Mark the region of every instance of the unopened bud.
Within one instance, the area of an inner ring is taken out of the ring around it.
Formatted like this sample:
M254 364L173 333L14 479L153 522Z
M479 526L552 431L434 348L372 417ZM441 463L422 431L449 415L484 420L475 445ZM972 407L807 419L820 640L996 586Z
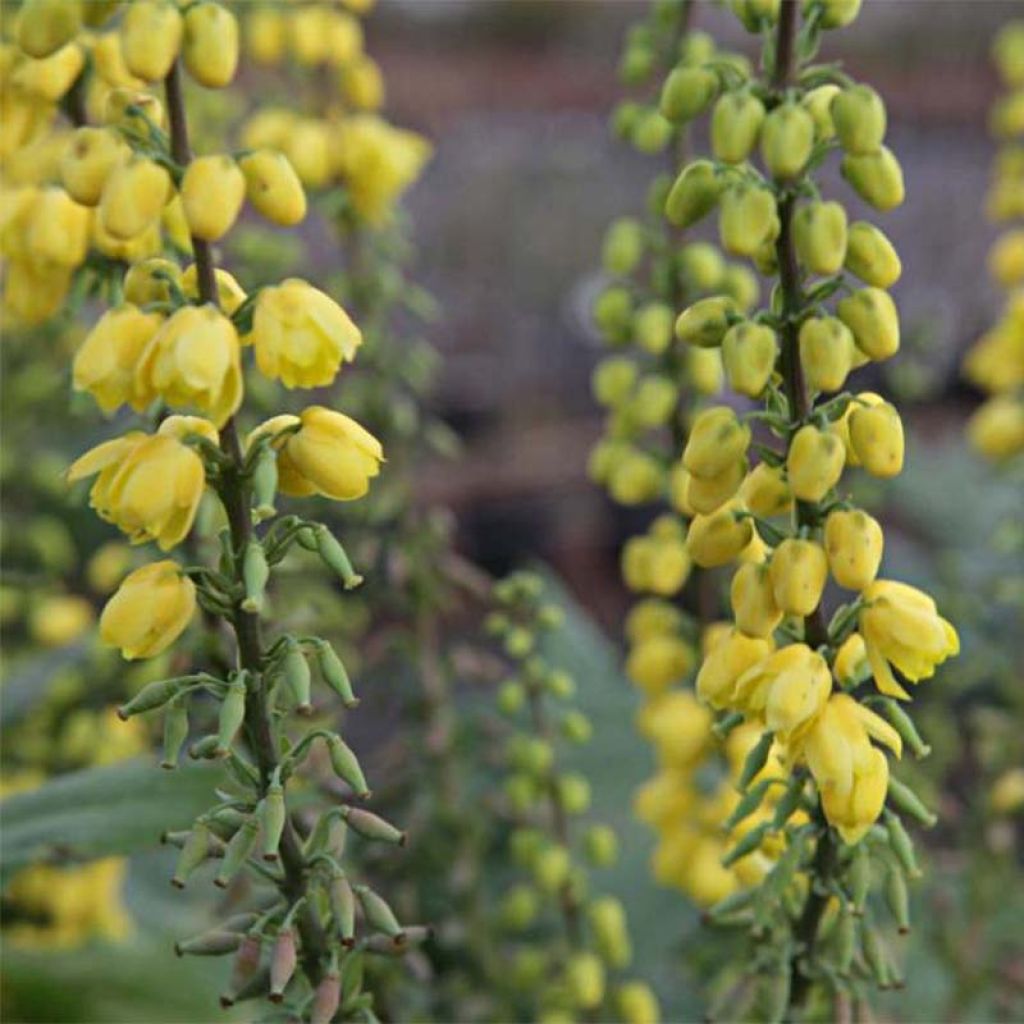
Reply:
M359 762L354 753L338 735L331 735L327 741L330 758L334 772L353 789L358 797L363 800L368 799L371 795Z
M147 712L161 707L173 699L187 686L193 681L192 677L178 677L170 679L157 681L148 684L128 702L117 708L117 716L123 721L135 715Z
M215 752L216 756L226 756L244 720L247 689L246 684L246 675L243 671L233 678L222 701L219 714L217 744Z
M270 989L269 1000L278 1004L283 1001L285 990L295 972L297 965L297 950L295 933L291 926L278 931L272 950L270 965Z
M310 1015L311 1024L330 1024L338 1009L341 998L341 981L337 970L330 970L325 975L315 990Z
M905 878L902 871L898 868L892 867L887 873L884 892L887 904L901 934L907 934L910 930L909 897Z
M700 67L685 66L672 69L665 82L661 93L659 108L662 116L671 121L679 123L690 121L710 106L718 94L720 85L718 77L714 71Z
M355 892L363 912L367 920L372 927L395 939L399 939L405 934L391 908L385 900L367 886L356 886Z
M762 734L757 743L750 751L745 760L737 785L739 791L744 792L755 778L764 768L774 740L772 732L767 731Z
M728 852L722 859L723 867L729 867L759 848L769 830L769 823L764 823L744 835Z
M341 810L341 816L351 829L364 838L404 846L407 838L405 833L378 816L366 810L345 805Z
M896 701L890 698L886 698L880 702L882 714L896 730L902 739L917 758L923 758L931 752L931 747L925 743L911 718Z
M210 854L211 840L209 829L205 822L198 820L190 832L182 847L171 882L176 888L184 889L187 879L198 866L205 861Z
M234 77L239 55L239 34L237 21L232 13L222 5L204 1L189 6L184 16L184 42L182 54L185 66L194 79L206 88L222 88L228 85Z
M195 760L204 759L211 759L217 756L218 742L218 737L215 735L207 735L189 745L189 757Z
M287 816L283 786L275 782L268 787L265 797L261 802L262 854L264 860L275 862L278 858L278 850L285 825Z
M868 85L858 84L842 90L832 101L830 111L834 127L841 145L847 153L862 156L877 153L884 140L887 124L885 106L877 92Z
M322 676L327 683L338 695L346 708L353 708L360 703L353 690L351 681L343 664L329 643L325 641L319 641L316 646L318 663Z
M665 215L674 226L686 228L700 220L716 206L725 184L723 179L717 174L714 164L706 160L698 160L688 165L681 173L673 185L665 202Z
M338 873L332 877L328 890L328 896L334 928L343 946L350 948L354 945L355 937L355 894L348 880L344 874Z
M863 915L871 884L872 873L869 853L865 844L861 843L855 847L852 860L849 869L849 883L851 906L853 913L858 916Z
M815 125L811 114L803 107L794 103L785 103L770 112L766 117L760 132L761 154L767 169L774 178L785 180L797 177L803 170L811 154L814 145Z
M161 767L170 770L175 768L183 745L187 738L189 729L188 708L186 701L180 697L172 700L165 711Z
M675 326L676 337L681 341L705 348L718 347L730 325L730 319L738 314L738 309L730 298L723 296L715 296L700 300L690 306L678 316Z
M906 196L902 169L896 157L887 147L883 146L877 152L867 155L845 155L841 163L841 173L855 191L867 202L878 210L887 211L900 205Z
M283 675L286 686L295 705L295 709L299 714L308 715L312 710L310 694L311 690L311 674L307 660L298 643L289 638L282 664Z
M208 956L215 956L224 955L237 951L243 940L243 936L238 932L222 929L215 929L193 938L176 942L174 947L176 955L180 957L187 955Z
M249 816L240 826L231 838L227 845L222 863L214 882L217 887L226 888L234 878L245 863L254 845L259 827L259 822L255 817Z
M363 581L363 577L356 573L346 552L340 543L326 527L318 527L315 532L318 553L327 566L333 570L341 579L346 590L350 590L359 586Z
M911 816L915 820L927 827L933 827L938 821L937 815L930 811L911 788L894 777L890 777L888 789L888 799L896 808Z
M245 589L245 596L241 606L244 611L251 613L257 613L262 610L266 586L270 576L270 572L262 544L257 539L252 539L246 545L243 560L243 574Z
M259 971L262 949L261 936L249 934L243 939L236 954L227 988L220 998L221 1005L225 1008L232 1006Z
M750 92L736 90L725 94L716 102L711 121L711 145L716 158L726 163L737 164L746 160L754 149L765 115L764 104Z
M253 518L256 523L262 522L274 516L276 512L275 503L278 481L277 455L271 446L265 444L257 457L252 476Z

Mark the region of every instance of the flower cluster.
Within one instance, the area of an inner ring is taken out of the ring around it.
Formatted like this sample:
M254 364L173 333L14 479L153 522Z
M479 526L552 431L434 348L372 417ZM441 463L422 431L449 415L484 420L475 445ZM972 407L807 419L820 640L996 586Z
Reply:
M747 30L768 35L761 77L717 61L680 62L663 81L661 114L679 125L711 111L711 155L684 165L665 200L665 216L686 230L717 210L720 245L777 280L770 308L746 311L725 291L689 304L675 320L674 345L720 350L731 390L762 403L762 409L746 414L725 403L703 409L694 419L676 472L691 518L685 536L686 554L702 570L735 565L729 594L735 625L706 651L695 681L699 701L724 716L716 727L724 734L742 722L762 732L740 771L740 803L728 821L734 827L750 821L781 782L776 812L742 834L725 858L726 865L763 847L770 867L759 885L728 897L727 912L751 905L753 935L774 934L780 945L763 944L751 971L763 975L773 1018L813 996L830 999L872 977L885 986L892 976L874 955L875 932L852 914L842 916L850 951L834 976L821 973L828 892L851 893L853 870L865 871L869 836L885 814L894 889L903 892L911 861L894 807L929 823L934 819L907 788L890 776L887 750L899 757L904 743L923 749L909 718L896 702L911 697L905 685L929 678L958 648L957 635L927 595L901 582L878 578L884 548L881 525L847 497L842 477L849 466L885 480L901 472L904 455L904 430L896 408L877 394L844 390L851 370L892 357L899 348L899 314L888 290L900 276L900 259L882 231L867 219L850 223L843 205L822 196L810 173L837 150L846 182L867 205L883 212L901 203L905 191L898 161L885 144L886 112L879 94L832 66L810 64L822 33L852 22L860 4L818 0L802 4L782 2L732 4ZM852 596L826 616L828 581ZM862 958L852 960L855 937L863 943ZM897 900L896 919L905 925L903 901Z
M243 870L270 884L261 908L181 946L181 952L235 954L235 968L223 1002L267 993L274 1003L287 999L301 1019L330 1020L343 999L350 1013L370 1005L360 983L363 952L400 952L423 930L403 928L377 892L351 881L342 865L346 831L383 843L404 843L404 833L357 804L371 795L356 756L335 731L320 727L286 738L285 727L314 711L310 660L345 708L358 704L345 666L324 639L279 631L264 640L273 572L296 544L317 554L347 590L361 582L342 547L323 525L276 511L277 493L349 501L365 495L384 458L380 442L349 416L317 405L259 424L243 438L236 418L243 413L245 348L252 348L255 371L288 387L326 387L356 354L362 335L345 311L323 292L294 278L247 295L228 272L216 266L211 245L228 234L246 202L274 225L293 226L306 215L305 189L287 156L268 143L237 154L192 155L189 142L183 74L202 87L223 88L232 81L240 56L240 28L230 8L208 1L180 6L170 0L138 0L117 17L116 5L82 4L75 0L30 0L21 6L4 58L5 98L16 119L11 161L32 183L5 179L4 252L10 256L7 302L29 323L51 316L77 286L112 300L75 355L72 381L109 415L128 405L152 424L97 445L72 465L69 480L93 478L89 503L135 545L154 541L163 552L186 554L151 562L129 573L105 607L99 625L101 640L130 659L154 659L174 646L202 608L209 621L229 624L235 643L206 669L150 682L118 710L122 718L164 709L164 766L173 768L186 744L193 757L224 760L232 779L188 832L166 837L182 850L173 881L181 887L204 862L218 863L216 883L227 888ZM289 784L320 749L347 798L328 813L302 827L288 803ZM220 557L216 567L189 564L198 511L212 491L221 506ZM190 743L190 717L203 718L215 707L216 729ZM71 133L55 125L59 109L73 121ZM45 141L48 162L31 157Z
M971 382L990 396L971 418L967 432L972 445L991 460L1004 461L1024 451L1024 274L1024 228L1018 224L1005 229L991 250L989 267L992 278L1007 294L1004 311L995 325L977 341L964 362L964 373ZM1024 22L1014 21L1004 26L996 38L992 53L997 70L1008 91L993 108L989 127L1001 146L995 164L988 204L989 216L996 222L1021 222L1024 218L1024 106Z
M573 823L590 808L590 787L585 775L561 768L561 742L573 745L589 743L593 729L587 716L569 705L576 686L571 676L554 666L543 653L543 638L563 622L562 608L545 599L543 581L535 575L520 572L494 585L497 609L488 620L488 629L500 639L515 667L513 676L502 683L497 697L500 709L515 727L506 740L504 800L513 828L508 840L514 865L526 876L505 891L498 912L500 926L517 938L509 972L505 962L501 964L502 977L491 977L491 984L507 994L511 1016L552 1022L593 1014L634 1024L657 1024L660 1014L657 998L644 982L627 978L633 958L624 905L614 897L593 895L587 865L597 869L610 867L619 855L616 834L606 825L592 824L580 840Z

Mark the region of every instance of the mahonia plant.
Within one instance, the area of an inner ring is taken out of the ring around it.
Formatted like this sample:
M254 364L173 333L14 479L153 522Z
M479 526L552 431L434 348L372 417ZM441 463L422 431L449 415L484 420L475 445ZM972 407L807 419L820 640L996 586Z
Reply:
M499 929L513 936L511 947L490 970L489 983L506 996L511 1017L551 1022L587 1018L623 1020L631 1024L655 1024L660 1013L656 996L646 983L626 976L633 955L625 908L616 897L592 894L587 867L608 868L617 859L618 843L614 831L604 824L590 824L581 837L573 823L590 808L590 784L583 774L562 768L562 744L586 744L594 731L587 715L570 705L576 682L543 654L543 637L560 627L565 618L561 607L546 598L542 578L522 571L496 583L493 592L497 607L487 620L488 631L501 640L514 672L499 686L497 704L514 729L505 742L504 802L511 826L507 845L521 878L506 889L497 911Z
M156 430L135 430L93 448L71 466L69 481L94 477L89 503L132 541L185 552L207 488L220 500L224 522L216 566L164 558L130 572L103 609L99 637L129 660L154 658L171 649L201 609L211 632L226 624L233 639L231 656L211 656L209 667L149 683L118 710L123 719L160 709L164 712L164 766L173 769L190 736L190 716L216 705L216 729L189 744L192 757L223 760L230 777L189 831L164 837L181 850L172 883L182 888L200 864L216 863L215 885L228 888L242 872L260 887L260 904L177 946L180 954L235 954L223 1004L265 994L295 1018L320 1021L371 1014L372 995L361 990L364 953L395 954L426 934L424 927L404 928L380 894L349 877L342 858L348 831L371 841L403 845L405 834L358 804L371 796L358 759L339 734L326 727L292 731L313 709L311 662L344 708L358 705L346 668L326 640L273 629L267 597L273 573L295 545L316 552L347 590L362 582L341 545L322 524L276 512L277 493L352 501L365 496L384 459L380 443L353 419L319 405L269 419L242 437L243 348L251 348L257 372L290 388L327 387L356 355L362 335L345 311L324 293L295 278L247 295L216 261L212 245L227 236L246 201L274 225L293 226L306 215L306 194L287 156L269 147L195 157L190 150L184 77L213 90L230 84L240 56L238 23L229 8L207 0L181 5L166 0L138 0L101 36L80 35L84 16L104 24L117 13L118 4L82 4L74 0L26 0L16 19L17 65L34 68L73 49L83 57L76 74L63 77L45 117L60 103L78 127L64 146L43 203L15 202L34 272L46 267L46 256L33 241L39 229L84 240L78 270L90 289L113 300L74 356L73 385L110 414L125 405L158 418ZM346 794L302 830L290 795L322 751ZM32 317L55 306L46 284L40 301L24 300ZM101 71L100 47L118 74L118 85ZM194 262L183 271L175 255L189 252ZM160 226L176 222L166 249ZM103 109L99 124L91 124L93 106Z
M1024 21L1013 21L1001 28L993 47L993 58L999 75L1007 90L991 110L990 131L999 143L988 200L988 216L997 223L1011 223L992 247L989 259L989 274L1008 293L1004 310L996 324L978 340L964 361L965 377L990 396L973 415L967 428L971 444L986 457L1003 464L1024 450L1024 268L1024 206L1024 70Z
M697 697L720 716L715 728L723 734L745 722L761 730L738 775L739 801L726 824L741 828L724 864L760 856L759 882L736 891L710 910L710 918L740 927L751 939L751 954L726 970L711 1016L825 1017L866 998L870 984L898 985L900 973L883 939L869 894L878 880L900 932L909 928L907 881L919 873L903 817L931 826L937 820L911 789L891 775L887 753L927 750L901 702L911 699L904 683L917 683L958 650L957 634L926 594L902 582L877 578L883 551L883 529L842 490L843 471L849 465L884 480L901 472L904 454L903 428L897 410L877 394L843 390L852 369L893 356L899 348L899 316L888 290L900 276L900 260L886 236L868 220L850 223L841 203L823 198L812 173L836 150L845 182L870 206L883 212L902 203L905 191L898 160L884 144L887 113L879 95L835 66L812 63L823 31L844 27L857 16L859 0L734 0L733 9L747 29L764 35L761 72L755 78L716 64L674 67L663 84L660 110L678 124L711 109L711 157L686 163L666 199L666 217L685 229L717 209L721 246L775 280L769 307L747 316L726 293L700 300L681 311L674 328L680 343L721 350L731 389L762 402L762 408L741 415L724 403L701 411L689 433L681 465L708 504L689 523L685 546L702 569L737 564L730 588L734 627L710 647L697 673ZM827 612L828 579L855 596Z

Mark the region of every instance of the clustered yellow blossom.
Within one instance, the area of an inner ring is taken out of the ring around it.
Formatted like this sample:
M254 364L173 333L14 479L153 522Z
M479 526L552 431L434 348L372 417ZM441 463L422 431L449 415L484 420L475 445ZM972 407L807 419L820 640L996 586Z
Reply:
M254 113L242 128L242 142L247 148L276 151L286 156L305 186L317 192L340 183L355 215L370 226L379 226L391 220L397 203L407 188L416 181L433 151L428 141L417 133L393 126L378 113L384 101L384 82L379 66L365 51L363 29L359 18L372 4L348 4L348 11L326 3L255 4L244 21L251 54L258 63L275 67L289 60L304 68L320 69L328 86L326 96L317 97L323 108L304 114L284 106L268 106Z
M992 221L1008 224L989 253L990 276L1006 294L1003 312L995 324L977 341L965 359L963 370L967 379L989 396L969 421L967 432L972 445L991 460L1006 461L1024 450L1024 21L1013 21L1002 27L993 47L994 64L1007 90L993 108L990 120L991 131L999 143L987 208Z

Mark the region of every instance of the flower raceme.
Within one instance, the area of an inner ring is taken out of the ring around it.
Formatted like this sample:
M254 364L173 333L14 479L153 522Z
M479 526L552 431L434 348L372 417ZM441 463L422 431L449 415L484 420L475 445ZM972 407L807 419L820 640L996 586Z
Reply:
M136 431L99 445L76 460L67 472L71 483L95 475L89 502L100 516L118 526L135 544L153 540L166 552L181 542L190 530L206 484L202 458L182 440L192 434L216 443L217 435L211 422L199 418L171 416L162 423L157 434L149 435Z
M99 625L100 637L105 644L120 648L124 657L129 660L154 657L168 648L187 627L196 609L195 585L184 575L175 561L163 560L143 566L129 574L104 608Z

